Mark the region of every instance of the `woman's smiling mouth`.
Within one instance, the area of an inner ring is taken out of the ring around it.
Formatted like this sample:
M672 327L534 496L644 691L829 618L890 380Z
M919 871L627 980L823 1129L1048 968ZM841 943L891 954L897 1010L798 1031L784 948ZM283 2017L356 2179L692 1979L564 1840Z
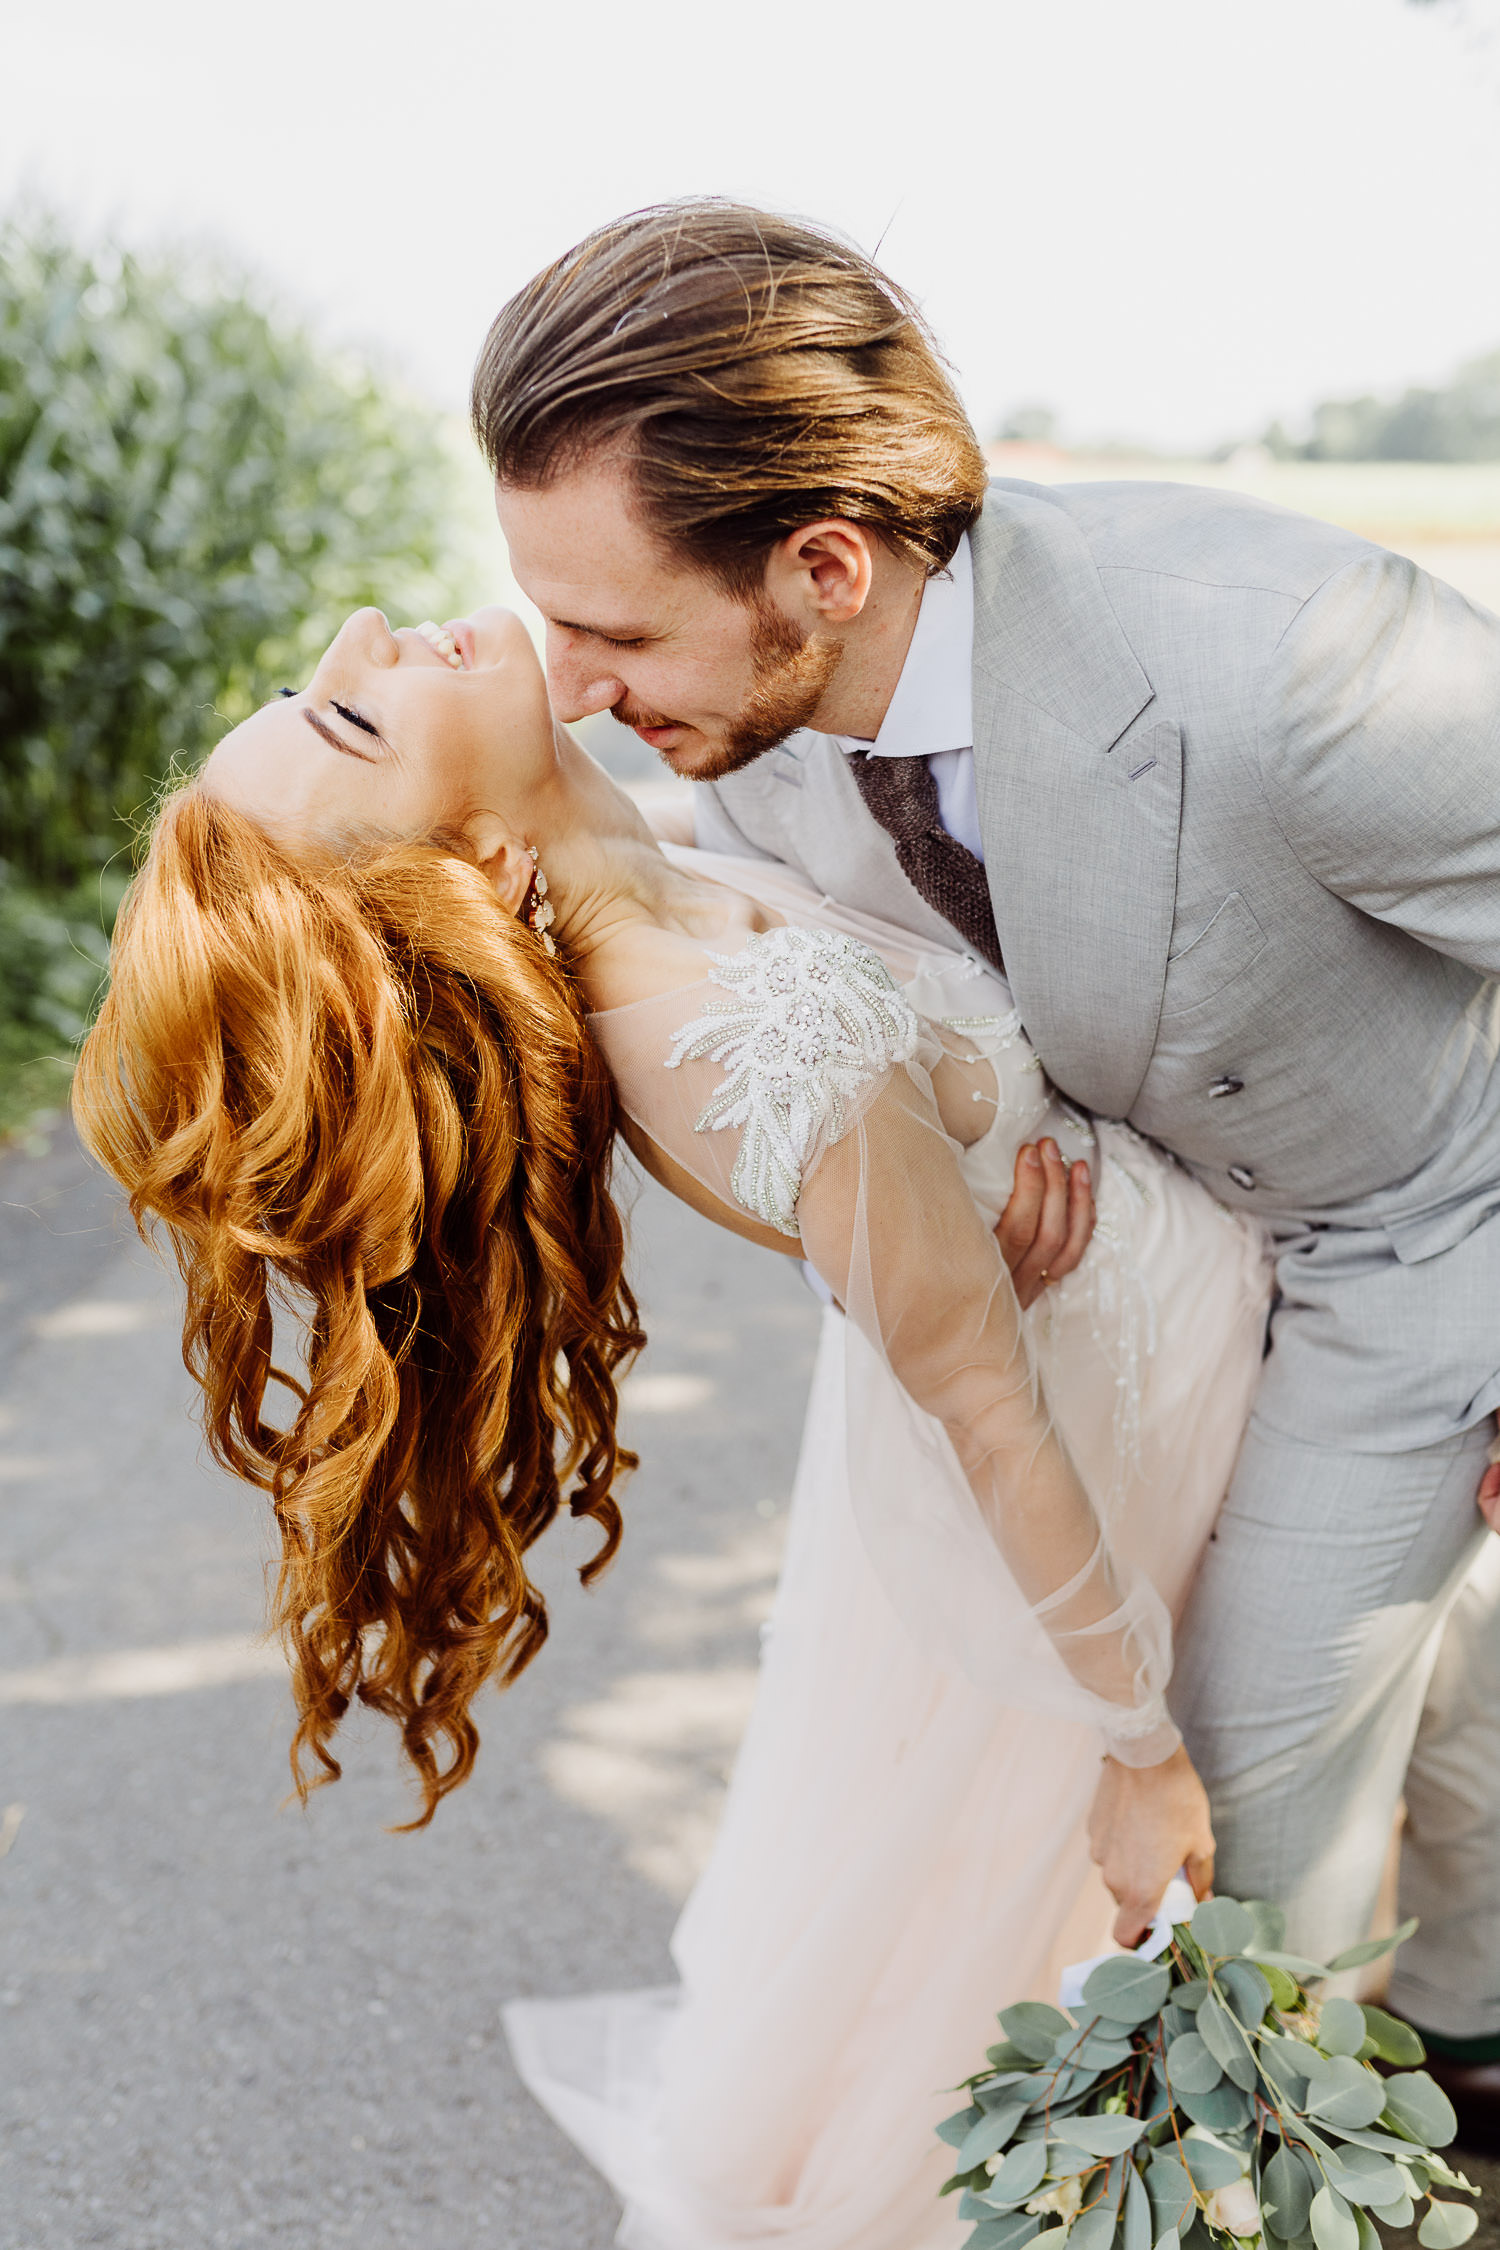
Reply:
M413 629L433 649L435 653L453 668L462 669L472 662L472 630L469 629L470 652L467 658L460 646L455 627L441 626L427 619Z

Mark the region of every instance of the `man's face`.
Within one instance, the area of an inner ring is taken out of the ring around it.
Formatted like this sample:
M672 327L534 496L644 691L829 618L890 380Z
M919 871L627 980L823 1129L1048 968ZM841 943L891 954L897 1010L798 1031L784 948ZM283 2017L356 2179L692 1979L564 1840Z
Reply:
M686 778L711 779L738 770L810 721L837 668L843 647L762 598L752 605L732 597L701 567L676 568L635 511L628 469L617 457L599 457L536 490L497 487L497 510L517 580L546 620L548 684L554 711L566 723L609 709Z

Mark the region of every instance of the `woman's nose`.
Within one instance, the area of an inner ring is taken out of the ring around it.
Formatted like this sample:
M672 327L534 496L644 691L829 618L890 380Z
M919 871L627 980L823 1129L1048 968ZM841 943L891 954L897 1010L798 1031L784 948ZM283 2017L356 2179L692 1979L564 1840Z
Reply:
M373 606L367 606L352 613L343 623L326 653L324 661L336 653L341 661L391 662L397 652L388 622L383 612Z

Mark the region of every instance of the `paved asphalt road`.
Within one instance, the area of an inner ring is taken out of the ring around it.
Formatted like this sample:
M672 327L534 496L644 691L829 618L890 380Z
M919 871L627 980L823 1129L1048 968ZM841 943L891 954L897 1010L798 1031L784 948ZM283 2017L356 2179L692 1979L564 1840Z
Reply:
M176 1349L174 1281L133 1241L103 1186L60 1127L46 1155L0 1154L0 2244L4 2250L213 2250L274 2244L367 2250L606 2250L617 2217L611 2197L518 2087L499 2030L498 2005L510 1995L666 1981L674 1910L700 1860L751 1688L758 1622L768 1603L818 1314L790 1265L724 1237L650 1190L636 1210L637 1271L652 1340L627 1417L645 1464L628 1489L626 1552L601 1587L585 1598L569 1575L588 1542L571 1523L551 1534L541 1572L554 1603L554 1639L523 1684L487 1709L480 1771L423 1836L388 1835L408 1803L390 1743L371 1723L355 1729L344 1780L302 1811L284 1804L289 1703L278 1657L254 1645L270 1544L261 1504L204 1462Z
M254 1640L270 1543L260 1504L203 1462L176 1353L174 1284L127 1232L105 1187L61 1130L46 1155L0 1154L0 2250L242 2250L280 2244L300 2250L607 2250L617 2218L611 2197L518 2087L499 2031L507 1996L666 1981L674 1910L701 1862L752 1688L757 1626L769 1603L818 1313L789 1265L716 1233L652 1190L637 1204L635 1262L653 1344L630 1388L629 1428L645 1464L628 1489L626 1551L599 1589L583 1597L569 1573L587 1542L564 1524L543 1545L554 1638L524 1682L489 1708L479 1772L420 1837L389 1835L408 1803L390 1743L370 1723L354 1730L344 1780L303 1812L285 1803L289 1705L278 1656ZM1500 2165L1467 2164L1487 2192L1477 2250L1500 2250Z

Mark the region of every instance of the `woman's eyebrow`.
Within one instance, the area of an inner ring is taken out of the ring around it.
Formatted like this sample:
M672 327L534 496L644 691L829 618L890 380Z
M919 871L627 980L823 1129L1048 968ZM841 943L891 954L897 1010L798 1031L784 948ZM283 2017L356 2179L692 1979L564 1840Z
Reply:
M346 742L333 730L308 706L304 704L301 715L320 737L337 751L369 763L379 763L378 759Z

